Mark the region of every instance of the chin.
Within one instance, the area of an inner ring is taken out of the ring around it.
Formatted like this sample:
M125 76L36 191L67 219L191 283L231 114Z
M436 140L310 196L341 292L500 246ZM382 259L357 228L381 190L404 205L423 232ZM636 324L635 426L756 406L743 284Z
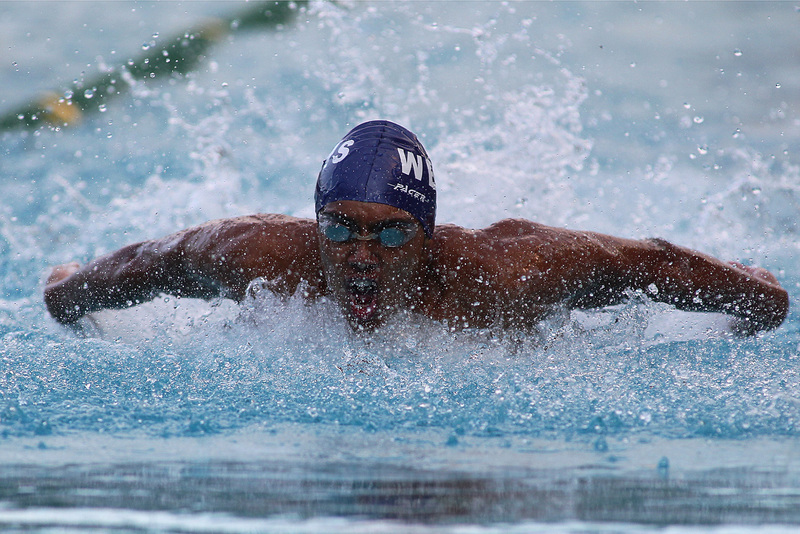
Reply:
M352 304L349 300L344 302L342 308L347 319L353 329L361 331L371 331L384 325L389 315L380 305L370 306L357 306Z
M363 314L356 314L348 310L346 317L349 323L354 330L365 331L371 331L382 326L385 322L384 318L379 314L377 313L367 316Z

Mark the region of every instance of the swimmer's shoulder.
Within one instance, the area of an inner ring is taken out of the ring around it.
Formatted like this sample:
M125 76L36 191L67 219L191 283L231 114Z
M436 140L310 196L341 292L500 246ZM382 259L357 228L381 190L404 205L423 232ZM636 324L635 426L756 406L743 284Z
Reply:
M278 232L295 232L308 233L314 230L315 221L307 218L302 218L281 214L257 213L234 217L211 220L197 227L206 231L233 231L240 232L245 231Z
M491 281L504 287L514 283L522 276L548 269L549 265L550 249L557 247L560 241L566 241L573 232L524 219L504 219L481 229L471 229L453 225L437 226L430 248L431 267L429 271L435 279L442 279L448 285L470 283L474 280Z
M246 259L248 264L270 262L281 264L286 262L309 261L316 263L317 250L315 224L314 220L279 214L253 214L235 217L213 220L183 232L181 238L186 248L203 251L216 257L237 258Z
M438 225L430 245L430 261L427 277L427 290L424 308L430 317L477 327L487 327L500 321L504 324L509 321L519 323L538 320L546 310L528 302L525 306L524 320L520 319L519 308L527 276L545 268L536 250L552 236L549 227L525 219L504 219L482 229L473 229L452 225Z
M468 256L478 258L484 257L488 253L494 254L519 246L531 247L548 242L569 231L563 230L525 219L511 218L498 221L484 228L478 229L467 228L451 224L437 225L431 247L437 254L444 257L459 256Z
M203 241L212 242L218 246L226 246L237 247L247 244L255 246L260 243L281 242L290 243L294 246L313 245L315 241L315 222L311 219L301 218L280 214L265 214L260 213L255 214L212 220L183 232L188 238Z
M202 255L207 263L214 264L213 268L229 287L234 288L237 295L242 295L246 286L251 280L260 277L270 280L283 280L290 294L303 280L312 286L320 286L322 278L316 232L315 221L281 214L254 214L210 221L192 230L194 234L187 239L194 242L192 248L203 251Z

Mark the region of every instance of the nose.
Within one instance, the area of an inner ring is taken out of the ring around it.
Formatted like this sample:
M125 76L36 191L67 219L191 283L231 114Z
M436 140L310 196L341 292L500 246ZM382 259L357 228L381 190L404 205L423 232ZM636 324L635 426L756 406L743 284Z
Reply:
M379 260L374 250L376 243L374 240L354 240L352 251L348 259L351 264L355 267L368 268L377 264Z

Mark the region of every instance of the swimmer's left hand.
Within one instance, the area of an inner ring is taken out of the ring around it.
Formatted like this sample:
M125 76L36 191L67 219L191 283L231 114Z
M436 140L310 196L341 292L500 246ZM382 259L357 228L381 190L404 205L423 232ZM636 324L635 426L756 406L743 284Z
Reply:
M735 335L742 336L751 336L765 329L773 328L776 326L766 326L760 323L756 315L749 317L737 317L732 319L730 323L731 330ZM734 267L745 272L753 278L760 281L775 287L782 292L784 291L775 275L766 269L759 267L747 266L739 262L732 261L728 263Z

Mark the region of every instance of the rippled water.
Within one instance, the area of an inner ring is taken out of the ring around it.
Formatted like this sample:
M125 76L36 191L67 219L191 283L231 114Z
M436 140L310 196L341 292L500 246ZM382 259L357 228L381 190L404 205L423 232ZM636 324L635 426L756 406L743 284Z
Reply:
M632 237L660 236L726 259L737 259L773 269L794 300L798 293L798 135L797 12L791 3L330 3L314 2L278 29L234 32L211 48L193 73L139 83L71 128L2 132L0 228L0 525L11 531L238 532L265 531L640 532L668 526L675 531L781 532L800 522L798 319L793 311L782 328L751 339L732 338L721 315L679 313L633 294L629 303L605 310L567 314L542 325L538 333L458 332L413 316L402 317L371 337L353 336L327 302L313 306L260 294L242 305L163 298L130 310L98 313L79 336L52 323L41 304L42 281L53 263L87 260L124 245L216 218L262 211L312 216L312 188L321 159L352 124L378 116L402 122L421 135L437 167L441 221L478 227L508 216ZM0 105L9 112L46 88L61 90L148 53L211 15L226 15L248 7L236 3L7 2L0 5Z

